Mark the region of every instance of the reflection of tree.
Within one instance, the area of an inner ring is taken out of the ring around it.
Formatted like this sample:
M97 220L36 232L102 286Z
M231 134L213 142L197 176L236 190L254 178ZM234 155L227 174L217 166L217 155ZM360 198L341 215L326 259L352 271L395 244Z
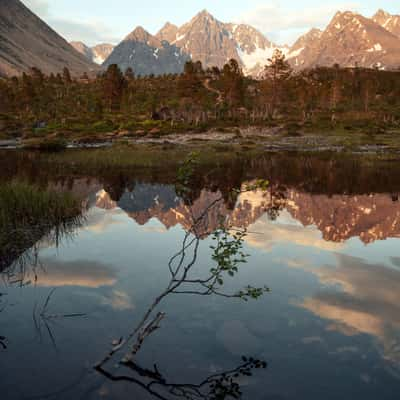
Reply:
M20 202L13 203L12 196L7 197L3 195L1 221L5 222L0 227L0 276L6 287L10 285L23 287L37 282L37 270L41 265L38 255L42 243L51 243L58 247L61 240L70 239L76 230L83 223L82 208L80 202L76 199L51 193L51 209L47 209L44 202L38 206L34 201L38 202L38 196L33 190L17 194L21 196ZM4 310L7 304L2 305L2 301L6 294L0 292L0 313ZM6 339L0 335L0 347L6 349ZM29 279L31 271L34 278Z
M63 319L81 317L87 315L83 313L70 313L66 314L62 313L49 313L48 308L53 295L57 288L53 288L48 295L45 300L41 308L39 310L36 302L34 306L32 315L35 326L35 329L41 341L42 341L42 325L45 329L49 337L54 348L57 349L56 340L52 330L52 326L55 321L59 321Z
M142 368L133 361L121 362L133 375L123 375L111 374L101 367L97 368L99 372L112 381L117 382L125 381L133 383L139 386L156 398L166 400L175 398L194 399L220 400L230 398L237 399L241 397L242 393L238 379L245 376L252 376L252 370L264 368L268 365L263 361L243 357L243 361L241 365L232 370L210 376L198 384L175 384L167 381L160 373L155 365L152 370Z
M6 339L5 337L0 335L0 348L6 349L7 348L6 343ZM4 293L0 293L0 313L4 311L5 307L6 306L2 304L2 300L5 295Z
M234 230L225 226L225 221L221 219L221 227L215 231L206 233L212 236L214 244L211 248L212 252L211 256L214 266L203 276L199 276L195 273L194 268L198 260L199 249L204 233L204 220L209 212L225 200L221 196L209 204L198 217L192 216L194 221L191 227L185 234L181 248L168 262L170 280L167 286L155 299L136 328L126 337L114 342L111 350L95 367L97 371L113 381L126 381L135 383L157 398L162 399L182 398L191 399L216 399L239 398L241 394L239 385L237 381L240 376L250 376L253 368L265 368L267 364L258 360L244 358L243 364L231 371L209 377L199 384L173 384L168 382L155 365L153 369L142 368L135 361L135 357L142 347L147 337L160 328L161 321L165 318L165 314L156 310L166 297L174 294L181 295L198 295L202 296L215 295L227 298L247 300L251 298L257 299L270 289L266 287L256 288L249 286L237 292L231 293L224 292L224 280L228 277L234 277L239 270L239 266L246 262L248 255L243 252L243 244L246 230ZM193 159L189 159L178 173L178 177L181 195L187 196L189 190L188 186L195 163ZM106 365L118 353L125 348L125 356L119 360L118 365L128 370L130 375L119 375L106 369ZM259 181L250 187L246 188L246 191L266 188L266 182Z
M56 223L48 223L46 220L46 215L42 215L43 221L39 224L35 224L34 226L24 227L23 232L19 233L23 236L23 242L15 242L11 241L15 231L8 231L7 234L9 238L7 247L10 251L1 253L0 258L0 272L3 278L9 283L22 286L32 283L26 280L28 266L34 269L34 278L36 281L36 274L35 269L40 266L40 261L38 257L38 253L42 243L53 244L58 247L61 241L73 238L76 229L80 227L84 221L83 215L77 212L74 216L70 217L60 218Z
M286 188L280 185L275 185L274 188L271 184L269 191L269 197L270 203L267 209L265 210L270 220L275 221L279 216L282 211L286 205Z

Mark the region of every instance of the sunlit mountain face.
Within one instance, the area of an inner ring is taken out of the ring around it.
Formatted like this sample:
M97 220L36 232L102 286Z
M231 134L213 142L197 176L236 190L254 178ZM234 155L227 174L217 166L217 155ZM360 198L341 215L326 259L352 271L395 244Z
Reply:
M5 163L0 178L5 183L12 174L41 187L76 196L82 208L82 219L67 235L38 237L25 264L15 260L1 274L6 286L1 290L0 303L1 336L7 339L7 350L0 353L0 363L7 393L18 383L20 387L15 399L22 393L56 393L72 379L79 383L60 399L75 397L123 399L127 392L136 398L153 399L143 387L132 382L113 381L92 371L91 366L108 354L111 343L118 343L120 337L127 337L169 283L173 255L184 253L190 266L193 256L195 276L206 276L215 263L211 246L216 246L215 232L226 228L231 236L243 232L243 250L248 257L233 276L224 276L222 289L233 292L248 286L267 286L271 291L257 300L244 301L220 296L171 294L160 304L160 326L145 339L133 366L116 371L141 379L157 377L158 390L165 390L165 381L186 389L212 375L234 370L245 355L268 362L268 368L238 381L245 399L349 398L394 399L400 388L400 328L399 311L400 263L398 250L400 230L400 176L397 161L353 156L289 154L265 154L257 158L221 161L197 166L187 187L182 190L175 170L158 168L133 169L107 168L100 170L77 168L41 168L43 160L33 153L21 163L21 159L8 153L0 162ZM46 374L30 374L39 356ZM185 240L198 240L198 248L185 247ZM260 179L269 181L265 188L255 187ZM59 356L63 361L61 368L52 368ZM80 317L63 318L59 315L76 315ZM21 368L26 378L18 379ZM120 361L112 357L112 367ZM17 360L25 359L22 368Z

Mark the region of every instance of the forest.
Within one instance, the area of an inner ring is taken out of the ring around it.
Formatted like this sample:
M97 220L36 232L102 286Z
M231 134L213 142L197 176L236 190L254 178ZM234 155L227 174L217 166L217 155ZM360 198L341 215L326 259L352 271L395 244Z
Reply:
M253 126L260 127L283 127L290 136L301 132L339 130L350 133L359 130L372 135L400 128L400 71L390 71L360 68L341 68L338 64L331 67L321 67L294 73L282 52L276 51L266 64L263 75L258 79L245 76L236 60L230 60L221 70L215 67L205 70L199 62L187 62L183 74L156 76L136 76L133 70L121 71L116 64L94 77L90 77L86 74L78 78L72 77L67 67L61 74L45 76L37 67L19 77L0 80L0 138L37 138L54 135L68 139L78 137L90 141L100 137L153 135L158 137L170 133L205 132L211 129L221 130Z

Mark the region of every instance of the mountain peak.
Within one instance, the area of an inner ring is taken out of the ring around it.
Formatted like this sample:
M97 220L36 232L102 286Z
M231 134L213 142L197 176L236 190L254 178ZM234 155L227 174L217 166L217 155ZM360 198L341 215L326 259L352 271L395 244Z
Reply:
M322 30L321 30L317 28L313 28L305 35L312 36L320 36L322 34Z
M176 36L179 29L177 26L169 22L168 22L157 32L156 36L159 40L164 41L164 40L170 43L172 43L176 40Z
M373 21L380 25L385 29L393 34L398 37L400 37L400 15L393 15L381 9L379 9L376 14L372 17Z
M383 9L379 9L375 14L373 17L374 18L384 17L385 18L391 17L391 14L390 14L384 10Z
M168 21L164 24L163 28L179 28L174 24L173 24Z
M141 26L139 26L134 29L124 40L126 42L139 42L154 48L161 48L162 44L160 40L156 37L152 35L148 32Z
M208 20L212 21L216 21L216 18L206 9L204 9L196 15L193 19L196 20L203 20L208 21Z
M197 15L204 16L212 17L212 16L207 9L204 9Z
M137 26L125 39L126 40L145 41L149 40L148 39L151 35L141 26Z
M335 15L328 26L326 31L336 30L334 31L339 31L348 26L356 25L359 27L370 21L373 23L372 21L367 19L361 15L351 11L338 11Z

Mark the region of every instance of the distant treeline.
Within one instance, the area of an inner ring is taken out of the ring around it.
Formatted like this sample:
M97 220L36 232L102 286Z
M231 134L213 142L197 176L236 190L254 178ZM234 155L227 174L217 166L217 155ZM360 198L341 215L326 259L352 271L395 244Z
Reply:
M46 76L36 68L21 77L0 80L0 132L12 134L35 134L76 131L97 132L131 131L135 133L176 131L180 129L206 129L213 127L259 125L271 126L283 123L294 130L299 128L332 128L340 125L344 129L369 129L373 133L400 125L400 71L384 71L376 69L330 67L319 67L298 73L294 73L282 54L278 50L268 62L260 80L244 76L237 62L231 59L222 69L216 68L204 70L200 62L187 62L183 74L137 77L132 70L121 71L115 64L94 79L90 79L85 75L78 79L72 79L67 68L61 74Z

